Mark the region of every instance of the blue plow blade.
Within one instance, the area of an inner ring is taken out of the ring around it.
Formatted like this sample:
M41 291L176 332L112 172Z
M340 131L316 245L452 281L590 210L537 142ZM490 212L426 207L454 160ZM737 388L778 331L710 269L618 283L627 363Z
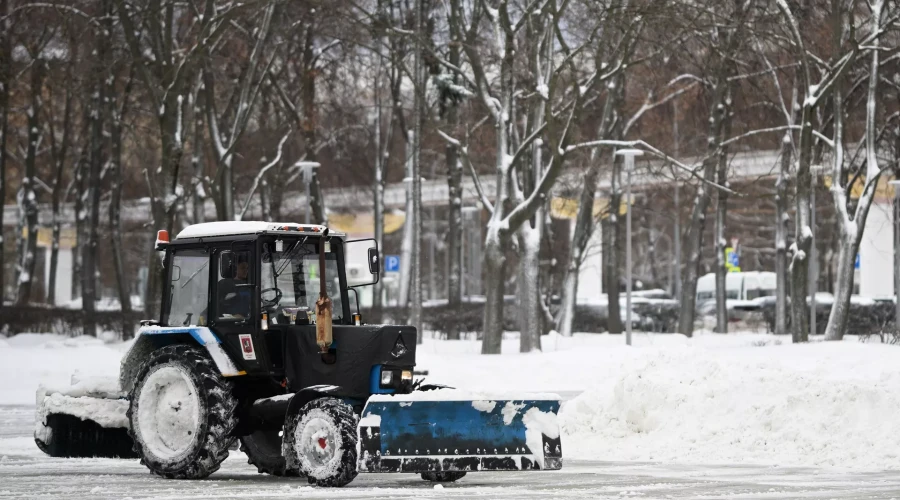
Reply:
M358 430L359 436L358 471L363 472L494 471L555 470L562 468L561 442L557 416L560 405L558 399L524 400L417 400L410 396L373 396L363 410Z

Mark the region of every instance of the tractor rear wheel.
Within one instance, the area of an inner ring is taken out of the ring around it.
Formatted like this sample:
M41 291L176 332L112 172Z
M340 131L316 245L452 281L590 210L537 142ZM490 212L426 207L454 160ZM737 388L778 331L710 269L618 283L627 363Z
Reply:
M261 430L240 438L240 450L248 456L248 463L257 467L259 473L264 473L276 476L297 477L302 475L297 467L288 468L282 453L282 438L280 431L268 430Z
M350 406L338 399L326 397L310 401L296 413L287 417L284 433L284 442L285 456L289 467L297 467L303 475L306 475L310 483L325 487L341 487L350 483L357 475L357 431L358 417Z
M437 471L433 472L425 472L421 473L422 479L433 482L439 483L454 482L462 478L466 475L466 471Z
M134 442L134 450L152 473L171 479L198 479L207 477L218 469L227 456L234 439L232 433L236 425L235 410L237 402L232 394L231 385L222 376L205 351L193 346L178 344L164 347L152 352L139 370L128 413L130 421L130 434Z

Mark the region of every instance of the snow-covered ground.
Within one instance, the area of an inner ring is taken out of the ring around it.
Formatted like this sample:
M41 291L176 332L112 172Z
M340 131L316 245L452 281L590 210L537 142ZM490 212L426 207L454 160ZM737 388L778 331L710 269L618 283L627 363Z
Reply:
M418 369L429 370L429 381L482 392L558 392L567 399L561 411L564 455L567 459L662 462L672 464L767 464L873 470L900 469L900 436L894 420L900 405L900 346L859 343L855 337L840 343L812 342L806 345L790 345L790 339L758 334L699 334L692 339L670 334L635 334L633 347L624 346L624 336L584 334L568 338L552 335L543 337L543 353L518 354L515 335L504 340L502 356L480 356L478 341L447 341L428 339L418 349ZM21 335L0 341L0 405L33 404L37 384L66 384L75 369L85 376L116 373L125 344L105 344L93 339L67 339L55 336Z

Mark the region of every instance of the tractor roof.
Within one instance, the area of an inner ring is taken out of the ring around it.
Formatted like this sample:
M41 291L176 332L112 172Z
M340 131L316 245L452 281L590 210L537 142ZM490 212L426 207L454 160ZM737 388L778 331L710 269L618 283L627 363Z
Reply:
M309 235L321 234L326 230L326 226L320 225L310 225L291 223L255 221L220 221L190 225L184 229L176 236L176 240L199 238L218 237L236 235L269 234L301 233ZM329 231L329 236L343 238L345 234L332 231Z

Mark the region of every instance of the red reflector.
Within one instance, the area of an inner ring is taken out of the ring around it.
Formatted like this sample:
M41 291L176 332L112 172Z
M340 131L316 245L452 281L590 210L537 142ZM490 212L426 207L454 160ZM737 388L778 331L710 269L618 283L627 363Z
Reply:
M157 242L168 243L170 242L169 235L167 230L159 230L157 234Z

